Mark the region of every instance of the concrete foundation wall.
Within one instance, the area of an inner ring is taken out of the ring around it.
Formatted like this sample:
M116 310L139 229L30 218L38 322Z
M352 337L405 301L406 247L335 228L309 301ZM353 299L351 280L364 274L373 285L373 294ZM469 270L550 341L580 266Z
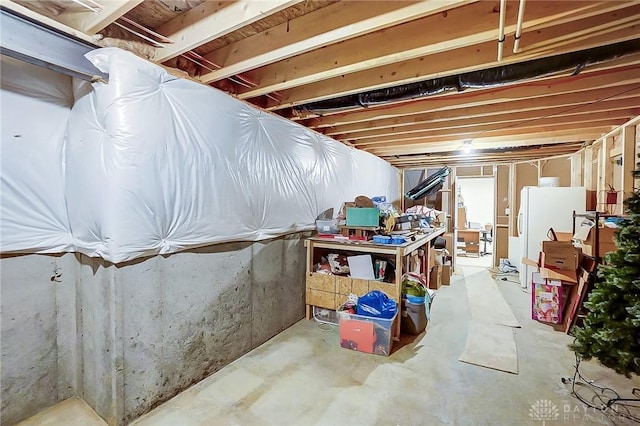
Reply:
M0 261L1 299L0 335L1 360L1 391L2 409L0 424L11 424L69 397L77 394L77 345L75 297L77 262L73 253L59 256L36 255L5 257Z
M125 424L224 366L285 329L304 316L305 252L303 242L304 234L295 234L282 238L253 243L233 243L211 246L167 256L157 256L116 266L98 259L69 254L59 257L32 255L2 259L2 424L12 424L64 399L76 395L82 397L111 425ZM54 262L62 275L52 282Z

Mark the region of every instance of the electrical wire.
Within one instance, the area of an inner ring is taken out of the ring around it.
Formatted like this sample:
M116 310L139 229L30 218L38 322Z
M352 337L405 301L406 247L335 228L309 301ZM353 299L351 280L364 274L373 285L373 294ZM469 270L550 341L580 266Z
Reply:
M581 360L577 353L575 353L576 362L574 366L575 370L572 378L562 378L561 381L565 384L571 383L571 393L581 402L587 407L600 411L605 415L613 420L617 417L625 418L634 422L640 423L640 388L633 388L632 393L636 398L621 398L619 394L612 388L595 384L593 380L586 379L581 373L579 369ZM577 386L593 393L590 400L576 391Z

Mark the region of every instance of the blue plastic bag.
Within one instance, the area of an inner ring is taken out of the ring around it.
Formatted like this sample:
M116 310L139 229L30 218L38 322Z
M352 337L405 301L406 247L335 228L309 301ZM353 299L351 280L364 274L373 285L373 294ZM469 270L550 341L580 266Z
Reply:
M379 290L373 290L358 298L357 313L358 315L388 319L393 318L397 312L397 306L395 301L389 298L386 294Z

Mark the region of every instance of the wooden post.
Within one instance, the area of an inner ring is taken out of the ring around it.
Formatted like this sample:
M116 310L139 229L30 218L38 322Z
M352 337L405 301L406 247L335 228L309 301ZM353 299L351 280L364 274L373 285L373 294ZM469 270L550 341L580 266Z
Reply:
M402 214L405 210L405 199L404 195L405 191L405 171L403 168L400 172L399 191L400 191L399 198L400 196L399 204L401 212Z
M584 175L583 177L584 181L584 185L588 191L592 191L596 189L593 182L593 148L590 146L585 148L584 153Z
M622 148L622 196L619 196L620 209L619 207L616 211L623 213L622 202L634 192L634 179L631 172L635 169L636 162L635 151L636 126L627 126L622 129L622 138L621 142Z
M517 222L518 211L517 200L517 181L516 164L512 163L509 166L509 186L508 190L509 218L509 236L518 237Z
M582 153L580 152L575 154L570 157L571 163L571 187L579 187L583 185L583 174Z
M612 183L612 171L613 169L611 165L610 155L610 151L613 144L613 137L607 137L602 140L598 160L598 171L597 194L597 210L607 212L606 195L606 191L609 189L608 184Z

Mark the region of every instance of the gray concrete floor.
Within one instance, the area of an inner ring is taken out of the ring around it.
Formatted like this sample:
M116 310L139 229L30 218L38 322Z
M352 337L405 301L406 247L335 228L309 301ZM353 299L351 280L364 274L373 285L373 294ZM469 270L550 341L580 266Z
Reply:
M360 353L340 348L337 329L311 321L302 320L261 346L134 422L135 426L248 425L536 425L546 424L531 415L532 405L544 403L551 409L547 424L632 424L627 420L615 416L609 418L579 402L560 378L573 375L574 356L566 347L572 338L530 318L530 295L521 290L519 284L509 281L497 281L500 290L523 327L514 331L518 351L519 374L511 374L457 361L465 346L470 316L464 276L454 275L451 286L440 288L433 303L432 318L425 333L416 337L403 336L389 357ZM640 387L640 380L629 381L592 361L580 366L583 374L628 396L633 387ZM54 419L50 416L28 424L73 424L59 410ZM468 266L463 269L468 280L481 269Z
M35 415L17 424L17 426L58 426L62 425L69 426L107 426L107 423L97 415L95 411L83 400L79 398L70 398L46 409Z
M360 353L340 348L337 331L312 321L303 320L240 359L135 422L135 426L236 424L247 425L375 425L435 425L444 424L467 425L508 425L543 424L530 416L532 405L540 401L553 405L558 412L556 424L627 424L631 422L618 418L610 419L587 407L571 396L569 387L560 380L573 374L574 356L566 347L571 337L530 319L530 294L524 293L516 282L498 281L500 289L523 328L515 330L520 374L506 373L460 362L458 358L464 349L470 316L463 276L455 275L451 286L441 288L434 301L431 321L425 334L395 344L393 353L388 357ZM584 363L581 369L588 377L625 393L640 385L639 381L632 382L593 362ZM473 267L466 267L465 272L472 279Z

